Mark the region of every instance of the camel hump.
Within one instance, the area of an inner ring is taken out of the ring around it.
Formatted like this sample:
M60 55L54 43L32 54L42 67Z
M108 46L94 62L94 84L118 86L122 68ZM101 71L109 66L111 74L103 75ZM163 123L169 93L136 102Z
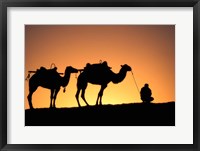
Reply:
M101 72L110 71L111 70L111 66L110 68L105 60L103 63L93 64L87 63L85 69L84 67L84 71L87 71L85 72L90 71L97 71Z

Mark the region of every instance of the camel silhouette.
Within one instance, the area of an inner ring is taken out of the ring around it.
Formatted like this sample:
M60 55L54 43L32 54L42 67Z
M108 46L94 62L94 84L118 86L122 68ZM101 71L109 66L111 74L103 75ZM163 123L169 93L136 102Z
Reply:
M38 70L36 72L30 79L29 82L29 92L28 96L27 96L30 108L31 109L33 109L32 100L32 96L33 94L37 89L40 86L44 88L50 89L51 90L50 101L50 108L54 107L55 109L55 104L56 98L61 86L64 87L65 87L68 85L70 78L70 74L73 73L77 73L78 71L78 70L70 66L67 66L65 70L64 77L61 77L57 71L55 70L57 69L56 67L53 69L46 69L43 67L42 67Z
M107 87L108 83L112 81L112 82L116 84L122 81L126 76L127 71L131 71L131 67L126 64L125 65L121 65L121 69L120 70L117 74L112 71L110 67L108 67L106 62L105 62L101 64L92 64L92 65L88 63L86 67L85 67L83 71L78 77L77 86L76 98L79 107L81 106L79 102L79 94L82 89L82 91L81 96L85 103L88 105L88 104L85 98L85 91L87 87L87 83L95 84L97 85L101 85L101 88L98 94L96 102L96 105L102 105L102 98L104 89Z

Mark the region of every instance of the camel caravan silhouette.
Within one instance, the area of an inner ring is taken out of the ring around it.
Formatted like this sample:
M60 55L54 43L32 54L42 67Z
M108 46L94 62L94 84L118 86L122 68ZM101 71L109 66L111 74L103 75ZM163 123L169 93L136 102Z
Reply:
M46 88L51 90L50 101L50 108L55 108L56 106L55 101L56 103L56 98L61 86L65 87L68 85L70 78L71 73L76 73L80 70L80 75L78 76L77 83L77 91L75 96L78 103L78 106L81 107L79 100L79 95L82 90L81 97L85 103L89 106L85 98L85 91L87 87L87 83L88 83L94 84L102 86L98 94L96 102L96 105L102 105L102 98L104 89L107 87L108 83L112 81L115 85L116 84L123 81L126 76L127 72L132 70L131 67L126 64L122 65L120 70L119 73L115 73L110 69L112 68L108 66L106 61L102 62L104 63L101 62L97 64L93 64L87 63L85 68L83 69L76 69L70 66L66 67L66 69L63 78L59 75L63 73L58 73L57 70L57 66L52 69L47 69L43 67L42 67L36 71L29 71L31 74L31 72L35 73L29 80L29 93L27 97L29 103L30 109L33 109L32 100L32 96L39 86ZM29 74L27 78L31 77L30 76Z
M55 67L52 69L47 69L43 67L42 67L36 71L34 75L29 79L29 93L27 98L29 103L30 109L33 109L32 100L32 96L33 94L37 89L40 86L44 88L50 89L51 90L50 101L50 108L55 108L55 106L56 98L61 86L64 87L65 87L68 85L70 78L70 74L73 73L77 73L78 71L78 70L70 66L67 66L65 70L64 77L61 77L59 73L56 70L58 69Z
M108 67L107 63L105 60L103 63L95 64L89 64L89 62L79 76L78 75L77 86L76 98L79 107L81 106L79 102L79 94L82 90L81 97L87 105L89 105L88 104L85 98L85 91L87 87L87 83L89 83L97 85L101 85L101 88L98 94L96 102L96 105L102 105L102 98L104 90L107 87L108 83L112 81L115 85L116 84L122 81L123 81L126 76L127 71L131 71L132 70L131 67L126 64L125 65L121 65L121 68L118 74L114 73L111 69L111 67Z

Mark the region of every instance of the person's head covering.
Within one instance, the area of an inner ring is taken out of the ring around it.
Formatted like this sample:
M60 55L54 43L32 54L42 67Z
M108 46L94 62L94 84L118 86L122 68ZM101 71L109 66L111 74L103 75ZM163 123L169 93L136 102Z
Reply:
M148 87L149 85L147 83L143 86Z

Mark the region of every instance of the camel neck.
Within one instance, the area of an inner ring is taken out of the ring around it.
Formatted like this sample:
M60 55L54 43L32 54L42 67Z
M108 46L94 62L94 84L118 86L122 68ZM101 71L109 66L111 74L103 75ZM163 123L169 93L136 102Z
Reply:
M67 84L68 85L70 79L70 75L71 73L66 71L64 77L61 79L63 79L62 81L62 85L64 88Z
M112 82L114 83L118 83L122 81L123 81L126 76L127 71L125 71L122 67L119 72L119 73L116 74L114 73Z

